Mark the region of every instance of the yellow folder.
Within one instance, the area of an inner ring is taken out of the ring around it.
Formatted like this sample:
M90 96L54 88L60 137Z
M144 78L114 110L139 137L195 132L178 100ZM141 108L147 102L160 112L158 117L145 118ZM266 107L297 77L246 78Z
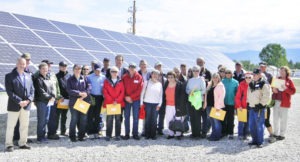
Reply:
M217 109L213 107L212 108L210 113L210 117L223 121L225 117L226 113L226 111L225 111L221 109L220 108L218 112Z
M107 112L106 107L105 109L102 105L101 110L101 114L106 114Z
M90 106L90 104L86 102L81 99L77 99L77 100L74 106L74 109L79 111L85 114L86 114Z
M106 109L107 112L107 115L120 115L121 113L121 104L107 104L106 107L107 111Z
M64 99L64 100L62 103L61 100L58 100L57 107L59 109L68 109L69 107L68 103L69 105L69 100L68 99Z
M243 122L247 122L247 109L241 109L243 110L237 109L237 111L238 121Z

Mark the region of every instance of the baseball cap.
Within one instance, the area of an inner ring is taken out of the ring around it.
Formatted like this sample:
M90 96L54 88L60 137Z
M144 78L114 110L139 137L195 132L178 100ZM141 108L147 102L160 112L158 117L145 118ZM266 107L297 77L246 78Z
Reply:
M48 64L52 64L54 63L47 59L40 61Z
M254 69L253 72L253 74L260 74L261 72L261 70L259 69Z
M64 61L60 61L62 62L59 62L59 66L63 66L66 67L67 65L68 64Z
M31 57L30 53L24 53L20 56L25 59L27 60L32 58Z
M155 62L155 67L163 64L161 62L157 62L156 64Z
M264 62L260 62L259 65L262 66L267 66L267 63L263 61Z
M130 67L135 68L136 68L136 64L133 62L129 63L129 66L127 67L132 68Z
M94 70L98 70L101 71L101 65L99 64L94 64Z

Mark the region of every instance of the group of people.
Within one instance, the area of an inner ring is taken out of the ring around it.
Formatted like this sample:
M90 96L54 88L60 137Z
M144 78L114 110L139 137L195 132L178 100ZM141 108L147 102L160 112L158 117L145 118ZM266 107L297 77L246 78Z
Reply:
M27 142L29 122L29 111L33 101L37 108L37 142L46 144L49 140L56 140L60 138L57 133L60 124L60 135L68 136L72 142L83 141L88 137L98 138L104 126L101 111L113 105L121 107L121 113L106 116L106 130L105 140L109 141L113 138L112 134L114 126L115 141L131 139L140 140L139 127L140 112L145 111L145 118L142 123L143 129L141 134L147 139L155 140L157 135L163 135L166 127L167 139L175 138L179 140L183 137L183 131L174 131L168 126L175 120L183 122L189 121L191 129L190 137L194 139L207 138L211 141L216 141L228 136L229 139L234 139L234 119L235 112L247 110L248 120L238 123L238 139L245 140L250 134L253 140L248 144L262 147L264 126L266 126L270 134L270 142L284 139L287 125L288 111L291 105L291 97L296 91L293 82L290 78L290 71L288 67L284 66L280 68L280 78L286 82L279 88L271 87L272 75L266 72L266 63L260 63L260 67L252 72L245 72L240 63L236 63L234 72L221 65L218 68L218 72L212 74L205 66L204 58L197 58L196 65L188 70L185 63L165 74L162 69L162 65L159 61L154 65L154 69L149 72L146 59L139 62L140 71L135 63L129 63L128 68L123 67L124 56L120 55L115 56L115 66L110 66L110 60L105 57L102 64L96 61L91 62L91 66L77 64L73 65L73 75L69 73L67 69L68 64L63 61L59 63L59 72L55 74L51 69L52 61L44 60L38 65L38 71L34 73L29 70L30 54L24 53L17 61L16 67L5 76L5 87L9 98L7 108L8 112L6 136L6 151L14 151L14 140L18 140L19 149L31 149ZM82 113L73 107L78 100L86 101L90 106L87 113ZM214 109L217 112L224 110L226 113L223 121L210 117L210 112ZM71 119L68 135L66 125L67 113L70 109ZM58 103L62 103L68 99L68 109L62 109L58 107ZM274 131L270 123L270 117L271 107L273 108ZM121 136L121 123L125 124L125 134ZM211 134L207 136L211 128ZM132 116L133 121L129 122Z

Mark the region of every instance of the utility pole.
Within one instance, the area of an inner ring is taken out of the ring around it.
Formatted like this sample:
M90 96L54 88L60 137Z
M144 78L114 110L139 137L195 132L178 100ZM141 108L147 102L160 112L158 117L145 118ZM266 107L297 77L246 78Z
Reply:
M132 15L133 16L129 17L128 22L131 26L130 30L129 28L127 32L132 34L135 35L136 31L136 0L133 1L133 6L132 6L128 8L128 12L132 14Z

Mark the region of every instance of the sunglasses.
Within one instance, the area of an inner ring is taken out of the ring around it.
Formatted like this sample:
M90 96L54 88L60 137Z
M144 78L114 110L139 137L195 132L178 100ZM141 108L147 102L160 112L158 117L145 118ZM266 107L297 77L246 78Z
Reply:
M117 73L117 71L111 71L111 73Z
M199 70L193 70L193 72L199 72Z
M245 79L251 79L251 77L245 77Z
M230 72L225 72L225 74L233 74Z
M90 70L88 69L82 69L85 70Z
M224 73L226 71L219 71L219 73Z

